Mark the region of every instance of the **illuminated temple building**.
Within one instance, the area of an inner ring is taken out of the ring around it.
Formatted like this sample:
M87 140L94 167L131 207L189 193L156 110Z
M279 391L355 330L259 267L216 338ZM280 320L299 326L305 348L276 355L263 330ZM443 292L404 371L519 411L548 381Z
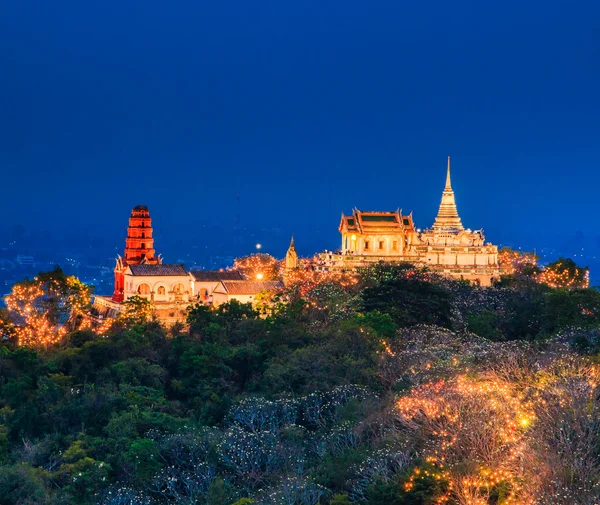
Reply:
M157 265L162 264L162 260L161 256L155 257L155 253L152 224L148 208L140 205L134 208L129 219L129 223L124 253L124 257L118 256L116 260L116 264L114 272L115 277L114 290L112 298L115 302L122 302L125 298L125 292L128 287L131 292L131 284L125 285L125 274L134 275L128 266L140 265Z
M217 271L193 270L188 272L183 264L164 264L162 257L155 253L152 223L149 211L146 206L136 206L130 215L125 244L124 256L117 256L114 271L114 289L112 297L98 296L94 297L93 314L98 320L118 317L121 311L121 304L136 295L152 301L154 316L163 323L171 324L178 321L184 322L188 306L192 303L218 304L235 299L239 301L251 301L262 291L279 287L279 283L246 280L238 271Z
M415 226L412 213L404 214L400 209L390 212L367 212L354 209L348 217L342 214L339 230L341 234L341 247L338 253L328 252L316 255L311 268L324 271L349 271L379 262L407 262L428 267L438 273L487 285L500 276L497 246L485 242L482 230L473 231L464 228L458 213L450 173L450 158L448 158L446 181L437 215L431 228L422 231ZM94 311L99 319L119 316L122 303L137 295L152 301L155 316L165 324L185 320L187 308L191 303L218 304L233 300L253 303L262 291L282 288L281 281L263 281L259 278L247 279L238 271L223 271L187 270L183 264L166 264L160 255L156 255L151 217L147 206L137 206L132 210L126 237L124 255L117 257L114 272L114 291L111 297L95 296ZM294 277L293 273L299 269L299 259L293 237L283 263L283 280Z
M440 273L454 277L478 282L484 285L489 285L493 279L499 277L498 254L498 247L486 242L482 230L473 231L464 228L458 213L450 173L450 158L448 158L446 181L437 216L431 228L421 231L415 227L412 214L404 215L401 210L390 212L366 212L354 209L349 216L342 215L339 227L342 241L340 254L320 254L322 269L346 269L355 268L381 261L388 262L406 261L420 265L425 265Z

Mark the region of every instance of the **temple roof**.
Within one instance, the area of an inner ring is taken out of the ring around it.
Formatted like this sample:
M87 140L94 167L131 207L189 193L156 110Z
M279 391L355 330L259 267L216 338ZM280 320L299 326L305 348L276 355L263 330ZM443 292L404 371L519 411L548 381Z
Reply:
M183 264L138 264L136 265L128 265L132 275L137 276L187 276L187 270Z
M445 189L444 188L440 205L439 210L434 223L431 229L439 231L443 230L447 231L452 230L459 231L464 229L460 218L458 214L455 199L454 192L451 185L450 168L450 157L448 157L448 162Z
M211 270L191 270L190 273L196 281L203 282L218 282L224 280L244 280L243 276L240 271L234 270L225 270L221 271Z
M340 231L363 233L376 232L380 232L384 233L392 231L396 231L400 232L413 227L412 215L407 216L403 216L400 209L390 212L361 211L354 208L351 216L346 216L342 215L340 226Z
M242 280L222 280L221 284L227 294L242 295L253 295L263 291L279 289L283 287L283 283L280 281L264 281ZM216 292L219 288L218 286L215 290Z

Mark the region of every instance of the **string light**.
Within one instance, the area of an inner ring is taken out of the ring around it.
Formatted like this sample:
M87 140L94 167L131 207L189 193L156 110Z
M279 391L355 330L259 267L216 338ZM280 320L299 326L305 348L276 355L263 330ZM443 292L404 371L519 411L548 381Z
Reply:
M18 346L48 346L60 341L67 331L65 327L50 320L48 308L43 302L47 295L42 289L40 283L20 283L14 286L11 292L5 299L11 320L15 323L15 329Z
M259 253L234 259L233 269L241 272L244 277L248 279L271 280L275 280L279 278L280 264L281 262L269 254Z
M541 273L536 276L536 280L553 288L567 288L571 289L582 288L588 288L590 283L589 273L589 269L577 266L569 260L560 260L543 269Z
M538 258L534 253L530 252L517 251L507 247L504 247L498 253L498 263L503 274L508 275L523 271L526 266L536 266Z

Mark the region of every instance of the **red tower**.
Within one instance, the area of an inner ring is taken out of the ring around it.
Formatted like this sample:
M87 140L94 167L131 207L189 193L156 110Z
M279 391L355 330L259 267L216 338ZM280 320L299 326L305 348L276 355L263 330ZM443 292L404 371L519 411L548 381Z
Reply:
M122 302L124 298L124 273L128 265L143 264L157 264L162 263L161 257L155 257L154 240L152 234L152 223L148 208L145 206L138 205L132 211L129 221L124 257L118 256L116 260L115 275L115 285L112 299L117 302Z

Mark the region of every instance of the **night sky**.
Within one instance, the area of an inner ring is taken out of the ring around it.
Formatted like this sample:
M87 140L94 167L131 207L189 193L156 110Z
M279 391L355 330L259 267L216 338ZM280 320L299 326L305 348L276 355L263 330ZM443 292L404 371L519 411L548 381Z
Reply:
M221 235L231 234L240 200L240 225L257 231L256 241L265 242L265 250L281 253L293 232L302 255L338 246L339 215L352 209L413 211L417 227L431 226L443 190L447 155L451 156L458 209L466 227L483 229L493 243L558 243L578 232L594 237L600 235L598 192L600 185L600 2L531 2L275 1L19 1L0 2L0 213L4 230L18 224L68 240L74 233L103 238L102 245L123 247L127 218L133 205L149 205L157 229L156 246L187 248L193 243L218 251ZM269 243L272 229L281 229L279 243Z

